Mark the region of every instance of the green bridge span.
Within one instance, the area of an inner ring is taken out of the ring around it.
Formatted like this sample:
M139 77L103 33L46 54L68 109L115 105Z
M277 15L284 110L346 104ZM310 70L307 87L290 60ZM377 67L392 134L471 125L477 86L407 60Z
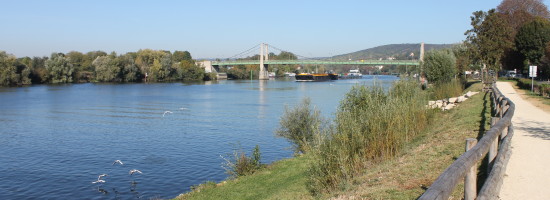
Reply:
M417 66L420 65L419 60L369 60L347 61L340 61L318 60L264 60L263 63L265 65L286 65L290 64L311 65L413 65ZM217 66L243 65L259 65L261 60L235 60L233 61L212 61L210 65Z

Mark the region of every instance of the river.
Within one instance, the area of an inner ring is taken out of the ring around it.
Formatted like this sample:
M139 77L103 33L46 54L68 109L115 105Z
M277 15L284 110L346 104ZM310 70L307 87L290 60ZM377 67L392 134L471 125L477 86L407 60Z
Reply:
M239 147L249 154L254 145L260 145L263 164L293 156L287 140L273 136L286 105L296 105L305 97L310 97L314 105L327 117L332 117L339 103L352 86L360 84L371 85L376 78L386 87L399 78L391 76L364 76L363 79L356 79L306 83L283 79L263 81L253 80L229 80L196 83L106 84L90 83L84 84L42 85L14 88L0 88L0 199L105 199L172 198L190 190L190 186L207 181L218 182L228 178L221 166L223 161L220 155L226 156ZM100 174L106 174L105 183L93 184ZM144 173L129 175L130 169L137 169ZM112 164L116 160L121 160L125 165Z

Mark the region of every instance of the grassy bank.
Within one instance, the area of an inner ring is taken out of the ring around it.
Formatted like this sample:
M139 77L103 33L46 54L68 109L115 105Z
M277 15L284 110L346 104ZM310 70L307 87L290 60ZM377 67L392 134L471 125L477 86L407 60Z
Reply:
M279 161L253 175L243 177L220 184L211 183L200 186L194 191L178 197L178 199L313 199L319 197L323 199L337 196L343 199L357 198L378 199L414 199L421 195L431 182L463 152L465 139L469 137L476 137L488 127L490 107L489 97L481 93L461 104L457 108L447 112L437 112L427 128L413 140L404 146L404 151L390 160L366 164L366 171L348 180L341 189L322 196L313 197L307 188L308 174L307 170L311 162L309 157L305 156ZM477 91L481 88L480 84L475 84L465 90ZM462 190L459 185L454 195L459 199Z
M531 91L531 80L529 79L504 78L503 78L499 78L499 80L497 81L509 82L513 83L515 89L518 90L530 98L526 99L531 102L535 102L546 105L547 108L544 108L544 110L550 110L549 105L550 107L550 84L546 83L541 83L535 82L535 86L534 87L535 91Z

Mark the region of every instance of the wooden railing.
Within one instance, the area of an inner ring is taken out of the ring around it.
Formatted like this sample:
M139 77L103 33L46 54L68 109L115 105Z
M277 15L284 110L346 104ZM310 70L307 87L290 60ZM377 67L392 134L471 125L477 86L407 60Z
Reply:
M511 140L514 131L512 122L511 122L515 109L514 103L504 96L493 83L487 91L490 92L493 102L493 117L491 121L491 127L478 142L472 138L467 139L466 144L466 152L459 157L454 163L445 170L419 199L423 200L442 199L447 200L456 186L459 184L460 180L464 180L464 199L469 200L498 199L499 194L507 164L511 153L510 148ZM488 159L488 175L478 194L477 187L477 171L478 165L485 157L486 155Z

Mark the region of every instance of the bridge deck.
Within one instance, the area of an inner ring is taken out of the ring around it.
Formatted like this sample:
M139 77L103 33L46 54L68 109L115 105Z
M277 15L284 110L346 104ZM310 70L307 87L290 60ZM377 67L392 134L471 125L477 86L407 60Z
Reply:
M270 65L279 64L304 64L327 65L419 65L419 61L415 60L370 60L348 61L338 61L316 60L264 60L264 64ZM212 61L212 65L259 65L261 61L257 60L237 60L233 61Z

